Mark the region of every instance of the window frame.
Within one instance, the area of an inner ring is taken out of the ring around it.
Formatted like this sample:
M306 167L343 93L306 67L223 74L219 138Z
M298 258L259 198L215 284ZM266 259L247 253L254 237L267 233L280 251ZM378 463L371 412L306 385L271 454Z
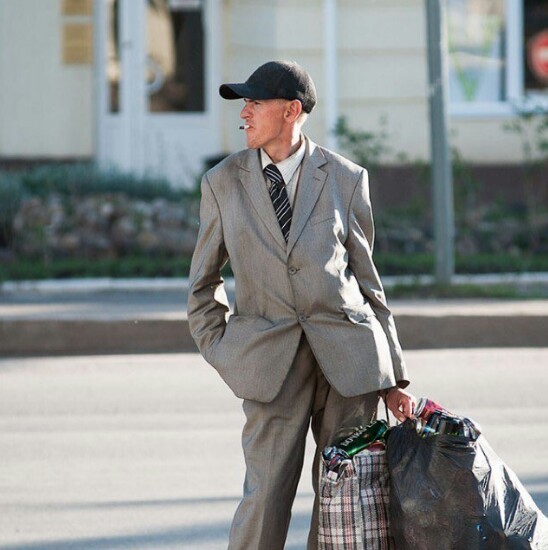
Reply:
M517 110L528 110L533 105L544 110L548 110L548 95L531 93L525 94L523 74L524 70L523 59L524 52L523 35L523 0L505 0L505 34L504 38L506 71L505 72L506 99L501 101L483 102L452 102L449 96L448 109L450 115L456 117L506 117L515 115Z

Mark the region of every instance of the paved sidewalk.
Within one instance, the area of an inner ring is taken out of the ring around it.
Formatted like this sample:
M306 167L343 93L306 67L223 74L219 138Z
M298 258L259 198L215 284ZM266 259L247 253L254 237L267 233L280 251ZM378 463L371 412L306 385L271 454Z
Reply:
M7 550L226 550L229 525L242 491L244 467L240 441L244 419L239 400L234 397L214 370L197 354L127 355L0 359L0 548ZM548 349L487 349L406 351L414 394L430 397L458 414L469 415L482 425L484 435L497 454L515 471L544 513L548 513L548 429L546 391L548 384ZM313 445L309 440L303 474L296 499L286 550L305 550L312 501L310 474Z
M142 280L118 281L106 280L47 282L31 284L3 285L0 295L0 356L42 355L50 354L178 352L196 350L188 329L186 306L188 281L184 279L166 280ZM387 293L396 321L400 338L405 349L457 348L466 347L536 347L548 346L548 300L391 300L389 287ZM233 282L228 280L227 286L230 298L233 288Z

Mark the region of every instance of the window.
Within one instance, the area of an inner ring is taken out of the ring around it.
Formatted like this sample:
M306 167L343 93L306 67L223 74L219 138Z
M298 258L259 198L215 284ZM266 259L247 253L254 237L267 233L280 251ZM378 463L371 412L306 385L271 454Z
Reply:
M120 47L119 43L120 29L119 5L118 0L108 0L107 23L107 59L107 74L109 86L109 91L108 104L110 113L118 113L120 109L120 86L121 70Z
M447 0L447 15L449 87L450 109L452 114L481 115L510 114L515 105L532 99L537 103L548 105L548 0Z
M148 0L147 13L147 85L149 100L149 111L154 113L177 112L201 112L205 110L204 71L205 67L204 50L203 9L201 0Z
M202 0L140 0L146 4L146 85L149 111L155 113L180 112L205 112L205 53ZM122 72L121 47L120 43L121 29L121 20L120 0L107 0L107 45L109 92L109 111L117 114L120 110L120 95Z
M504 0L487 1L483 0L453 0L448 2L447 22L448 26L449 67L449 84L451 100L456 103L477 102L496 102L504 100L505 87L504 82L505 73L504 44Z

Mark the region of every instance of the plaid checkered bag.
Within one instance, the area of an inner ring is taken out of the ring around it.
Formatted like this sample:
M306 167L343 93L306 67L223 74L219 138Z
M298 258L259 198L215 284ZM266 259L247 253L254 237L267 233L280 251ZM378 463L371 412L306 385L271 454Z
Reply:
M394 544L389 532L389 475L385 452L366 452L356 454L341 472L329 471L322 462L321 466L319 494L319 523L318 544L319 550L394 550Z

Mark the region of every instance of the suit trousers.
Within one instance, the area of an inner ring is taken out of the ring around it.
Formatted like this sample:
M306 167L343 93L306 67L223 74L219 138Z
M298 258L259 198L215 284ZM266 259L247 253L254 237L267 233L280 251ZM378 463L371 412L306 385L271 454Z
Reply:
M318 517L318 495L319 462L322 449L330 443L335 433L342 427L349 427L371 422L376 416L378 400L377 392L350 398L343 397L328 383L321 370L306 339L303 334L291 368L279 394L272 402L266 403L248 400L243 401L243 407L246 418L242 439L246 468L243 497L236 511L230 531L229 550L283 550L287 535L291 515L291 511L303 465L308 430L311 426L316 445L312 476L315 498L307 550L317 549Z

